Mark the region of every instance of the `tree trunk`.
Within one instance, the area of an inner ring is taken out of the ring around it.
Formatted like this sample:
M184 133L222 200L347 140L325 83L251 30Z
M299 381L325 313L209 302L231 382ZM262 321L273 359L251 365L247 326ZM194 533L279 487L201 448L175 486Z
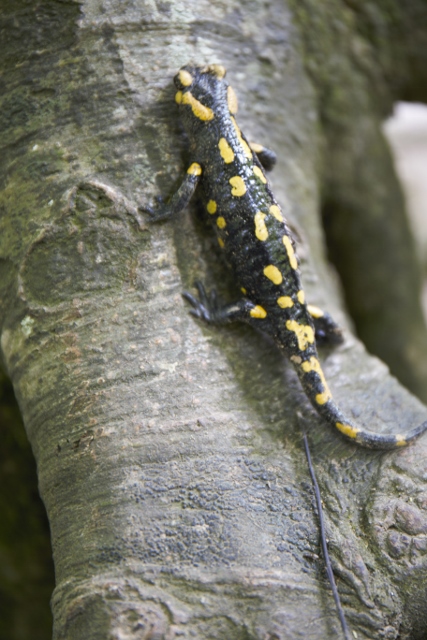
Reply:
M427 503L425 485L425 437L399 453L374 453L347 444L312 412L292 370L268 341L244 327L217 329L202 325L189 315L181 294L197 278L217 286L222 297L232 299L234 285L194 207L178 220L150 226L138 207L173 192L188 159L185 140L178 122L171 79L181 64L222 62L240 99L239 124L249 137L277 150L278 162L270 183L297 236L305 290L310 303L326 308L346 327L344 346L323 353L325 370L338 404L372 430L403 432L427 418L427 410L350 334L335 275L326 262L319 212L324 204L332 251L350 288L345 296L371 331L380 346L397 339L395 367L411 363L413 389L422 388L427 341L417 298L418 276L398 188L378 127L396 97L414 91L424 69L413 49L412 27L427 17L414 11L423 4L411 1L412 19L398 15L398 2L376 3L373 20L371 3L330 2L319 9L309 3L151 3L41 2L33 6L19 0L3 9L3 180L0 244L1 348L4 365L12 381L38 467L39 487L50 521L56 581L52 602L55 640L120 638L281 639L341 637L333 603L318 554L318 527L301 439L301 425L308 430L326 512L330 549L347 618L358 638L422 638L427 624L426 597ZM400 65L391 79L387 73L389 44L383 33L391 15L401 34L396 46ZM379 321L373 286L392 307ZM374 232L373 247L366 230Z

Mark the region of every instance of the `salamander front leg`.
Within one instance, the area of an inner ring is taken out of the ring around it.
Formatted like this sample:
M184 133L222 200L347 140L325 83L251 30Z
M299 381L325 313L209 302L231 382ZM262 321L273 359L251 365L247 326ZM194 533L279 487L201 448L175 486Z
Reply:
M271 150L257 143L250 142L251 149L256 155L263 168L268 171L272 170L276 163L277 157L275 153Z
M167 219L179 213L186 208L190 201L200 180L202 173L202 169L199 163L194 162L189 167L182 183L178 189L168 202L161 205L156 210L149 206L142 209L149 215L152 222L156 222Z
M237 321L244 322L251 324L259 324L254 321L264 320L267 315L263 307L256 305L246 298L237 301L229 304L221 304L214 289L208 294L201 282L196 282L195 286L198 292L198 297L193 296L190 292L183 292L183 296L192 306L190 313L196 317L202 319L206 322L219 325Z

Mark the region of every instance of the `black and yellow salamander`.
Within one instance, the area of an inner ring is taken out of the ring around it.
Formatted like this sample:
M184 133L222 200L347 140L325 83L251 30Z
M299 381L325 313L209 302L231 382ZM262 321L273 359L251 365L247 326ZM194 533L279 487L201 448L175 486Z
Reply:
M220 65L213 64L205 67L188 65L181 68L174 80L177 90L175 97L190 144L191 163L182 184L169 202L150 212L153 220L164 219L185 209L199 184L205 209L217 234L218 242L234 272L244 297L233 303L220 306L215 295L207 295L202 285L198 284L198 299L189 293L183 294L192 306L194 315L208 322L219 324L234 321L244 321L269 334L286 354L295 368L304 390L311 403L322 418L350 440L366 447L388 449L404 446L427 429L427 421L405 434L383 435L363 430L345 416L334 402L320 363L315 340L326 339L340 341L340 331L330 316L318 308L307 304L302 286L291 232L271 191L263 169L271 169L275 160L274 154L260 145L250 144L236 123L237 101L234 91L224 80L225 69Z

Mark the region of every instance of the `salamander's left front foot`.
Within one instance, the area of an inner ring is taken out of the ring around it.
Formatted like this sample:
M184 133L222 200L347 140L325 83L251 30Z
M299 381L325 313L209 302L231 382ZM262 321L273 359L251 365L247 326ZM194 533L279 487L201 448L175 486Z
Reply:
M208 296L208 294L204 286L199 280L194 285L198 292L198 297L193 296L190 292L184 291L182 295L192 306L190 312L192 315L209 323L218 323L218 318L221 314L218 305L218 300L216 290L213 289Z
M236 321L245 322L257 326L262 320L264 323L264 330L268 329L265 324L266 312L262 307L251 302L249 299L245 298L229 304L222 304L218 298L215 290L212 290L208 295L202 283L198 281L194 284L198 292L198 297L194 296L188 292L183 292L183 296L192 306L190 312L192 315L209 323L216 324L225 324Z
M188 169L186 174L180 186L169 201L166 204L161 197L157 197L157 202L158 206L155 208L148 205L144 207L140 207L140 210L148 215L151 222L156 222L168 219L175 215L180 213L189 203L200 180L202 173L202 169L199 163L193 162Z
M155 197L155 206L147 205L138 207L140 211L148 216L149 222L156 222L164 220L169 219L172 215L169 208L160 195Z

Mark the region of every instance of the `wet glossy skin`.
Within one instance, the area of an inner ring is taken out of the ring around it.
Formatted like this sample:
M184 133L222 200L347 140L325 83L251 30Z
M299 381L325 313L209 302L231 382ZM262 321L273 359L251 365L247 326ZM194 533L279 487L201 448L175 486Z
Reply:
M189 139L192 162L181 186L169 203L156 212L151 212L154 219L163 219L179 212L187 205L198 185L205 209L218 237L218 241L242 291L243 297L234 303L220 307L213 296L209 298L199 283L199 298L185 294L193 309L193 314L207 321L219 324L237 320L247 322L271 335L293 364L309 400L321 416L349 439L363 446L381 449L390 449L403 446L427 429L427 421L405 435L380 435L364 430L345 417L334 402L321 367L316 346L316 338L340 341L340 330L328 314L306 303L300 277L293 239L279 206L272 193L262 167L271 168L275 155L259 145L250 145L236 123L237 100L233 90L224 81L225 71L219 64L202 68L189 65L182 68L174 79L177 88L176 101Z

